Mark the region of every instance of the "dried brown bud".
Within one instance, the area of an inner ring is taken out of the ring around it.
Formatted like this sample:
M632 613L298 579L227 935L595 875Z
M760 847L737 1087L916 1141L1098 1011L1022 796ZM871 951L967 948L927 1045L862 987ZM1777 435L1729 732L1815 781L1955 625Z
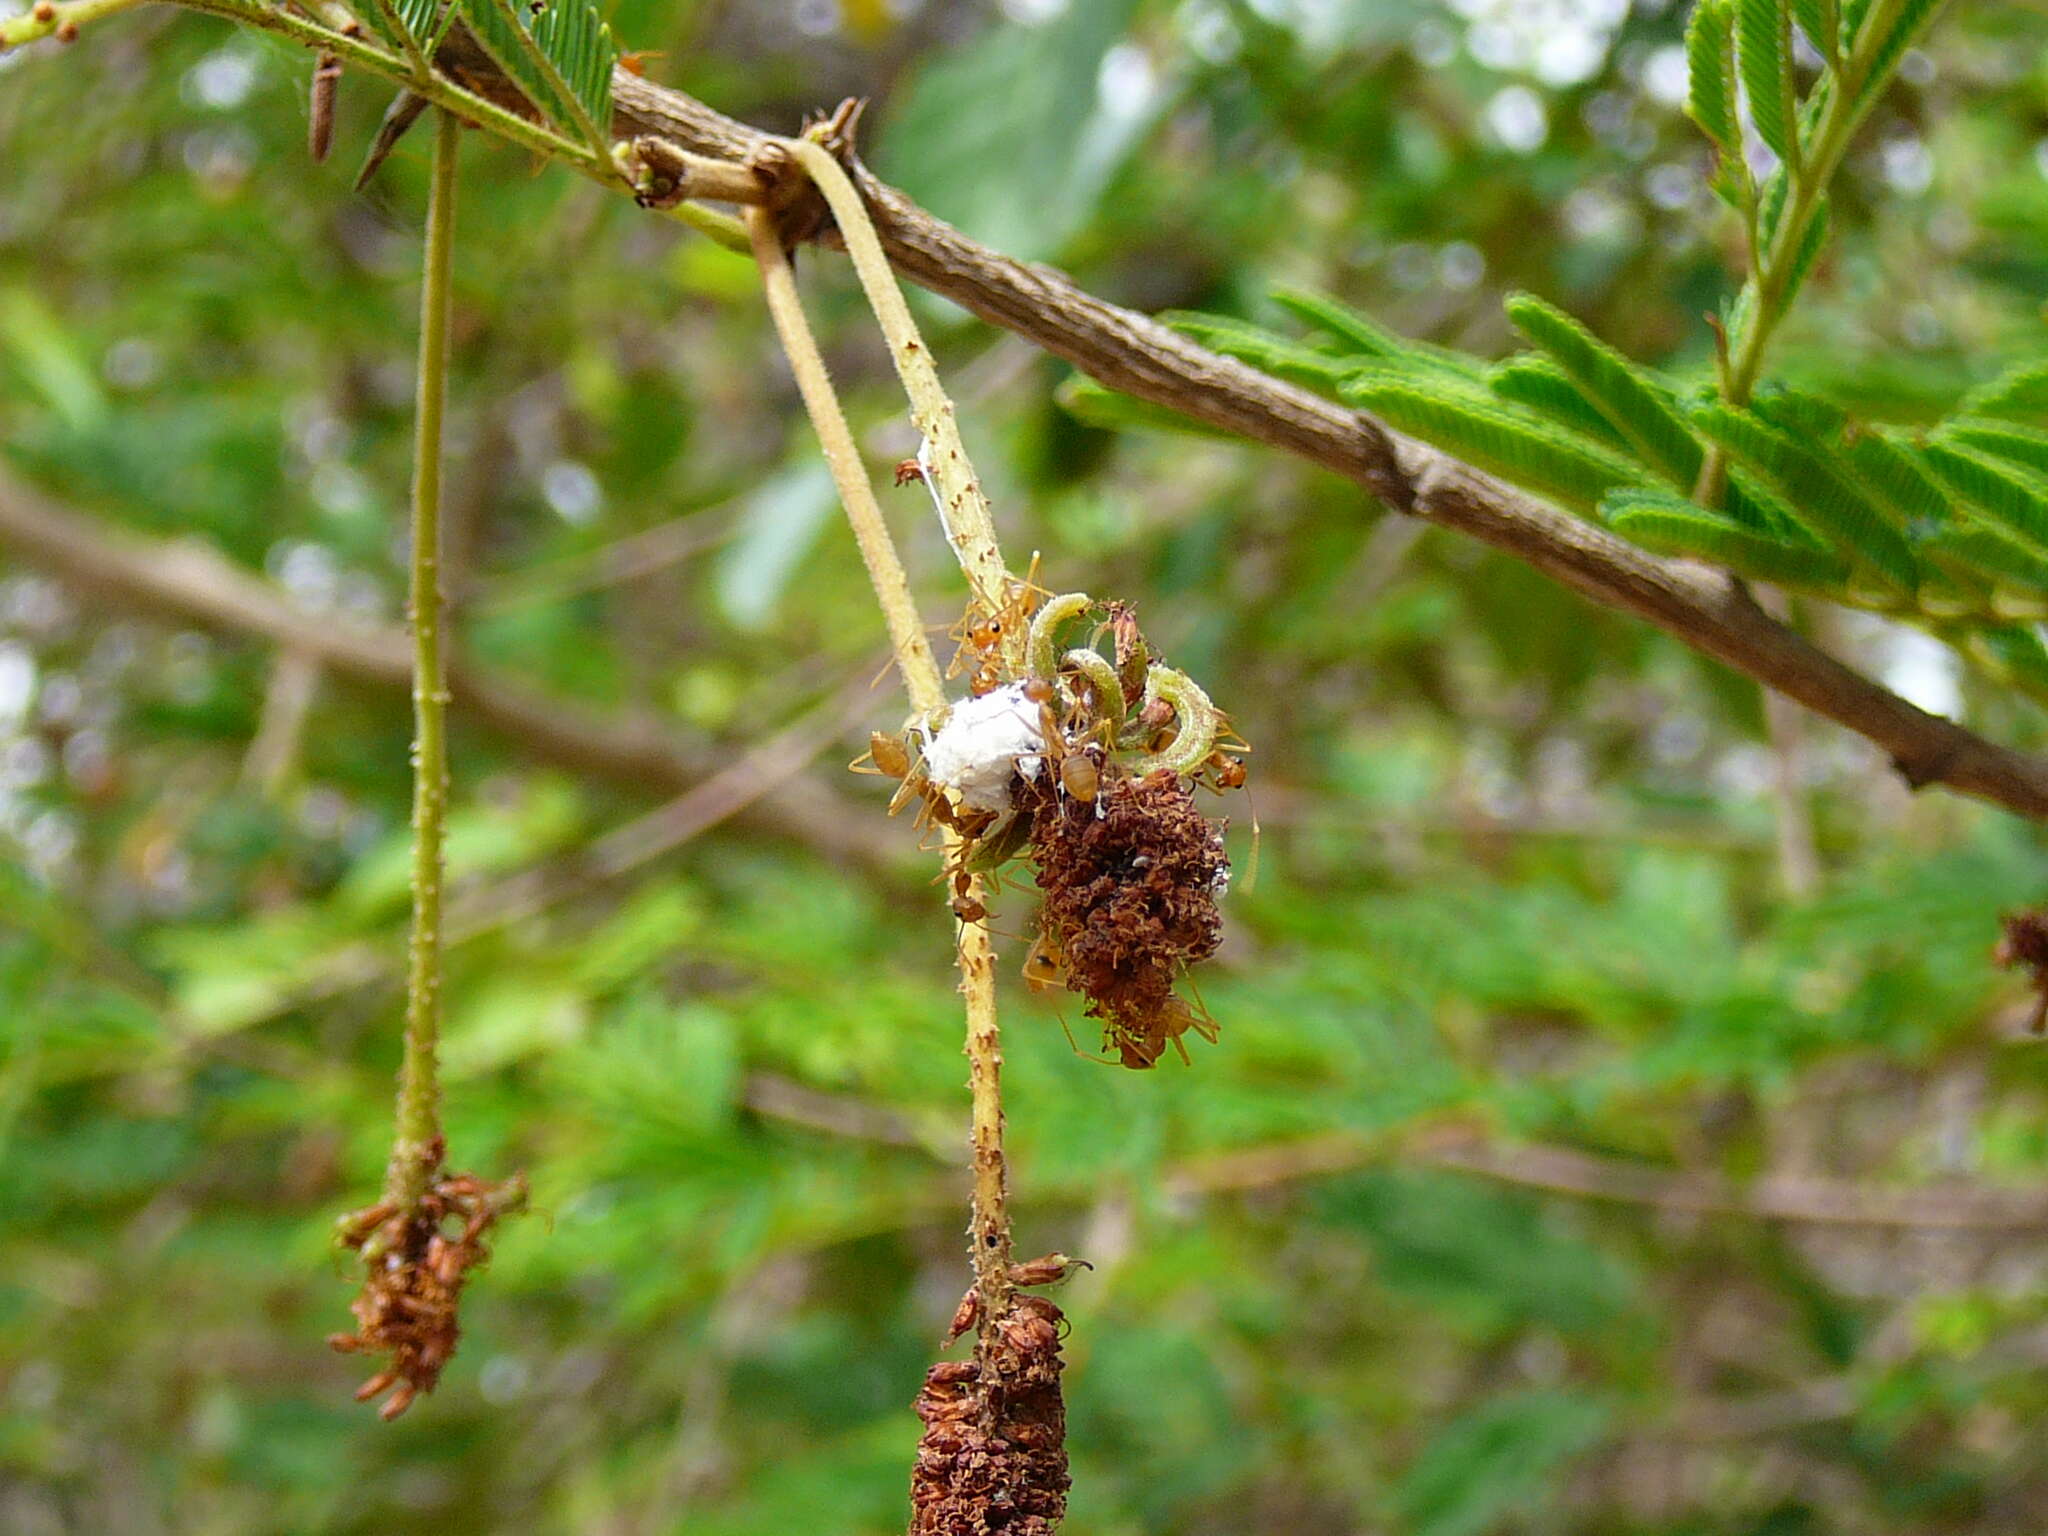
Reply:
M2028 1022L2028 1032L2036 1034L2048 1033L2048 910L2034 909L2001 917L2002 935L1993 952L1994 961L2001 967L2027 969L2031 974L2031 981L2038 995Z
M1041 1297L1020 1297L1016 1306L999 1321L985 1348L987 1374L976 1361L940 1362L930 1368L914 1409L925 1425L911 1479L913 1510L909 1536L1052 1536L1064 1514L1069 1479L1065 1452L1058 1309Z

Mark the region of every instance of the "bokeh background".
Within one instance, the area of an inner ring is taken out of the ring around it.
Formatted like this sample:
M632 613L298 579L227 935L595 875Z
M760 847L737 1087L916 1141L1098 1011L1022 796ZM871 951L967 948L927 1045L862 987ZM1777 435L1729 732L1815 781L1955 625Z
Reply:
M378 1185L397 1053L409 724L404 693L47 573L0 539L0 1530L42 1533L509 1531L859 1536L902 1529L919 1378L964 1283L960 1020L929 856L844 762L900 714L872 605L743 259L496 144L469 142L459 245L451 578L465 656L576 738L642 728L763 801L697 836L658 811L678 786L473 718L457 731L453 866L470 925L451 953L448 1119L457 1166L530 1173L536 1197L466 1301L464 1347L436 1394L391 1427L348 1400L359 1369L324 1349L352 1293L330 1226ZM1008 1082L1021 1251L1071 1250L1097 1266L1067 1289L1075 1533L2037 1533L2048 1500L2048 1054L2022 1040L2026 992L1989 963L1997 914L2048 889L2036 834L1956 798L1910 798L1863 742L1764 712L1754 687L1470 544L1388 518L1353 487L1251 447L1126 424L1025 343L922 304L1014 554L1042 550L1048 584L1123 595L1253 740L1260 875L1231 894L1229 944L1202 984L1223 1042L1143 1075L1080 1060L1052 1007L1006 979ZM1532 288L1653 364L1697 372L1734 239L1683 117L1682 4L1515 0L618 0L615 28L652 74L771 129L859 93L872 164L971 233L1132 305L1266 318L1275 283L1331 291L1413 335L1498 353L1503 291ZM304 159L306 56L208 19L155 7L0 60L0 509L36 498L88 539L191 540L330 626L398 624L424 150L407 146L366 196L348 186L386 92L351 77L332 164ZM1777 371L1892 421L1925 418L2041 340L2048 254L2048 11L1956 6L1878 109L1837 193L1837 240L1779 350ZM2026 745L2041 719L1910 632L1815 608L1801 622L1914 698ZM878 468L914 447L882 350L840 260L801 263L840 380ZM956 618L962 594L919 490L890 501L932 623Z

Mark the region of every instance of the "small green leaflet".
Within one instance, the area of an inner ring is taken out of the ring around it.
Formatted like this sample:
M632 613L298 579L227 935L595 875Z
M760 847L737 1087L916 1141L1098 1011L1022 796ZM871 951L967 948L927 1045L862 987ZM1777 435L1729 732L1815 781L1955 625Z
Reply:
M1903 55L1921 36L1941 9L1945 0L1904 0L1887 33L1866 50L1862 39L1858 39L1857 53L1868 59L1857 100L1858 107L1867 107L1868 103L1889 81Z
M1750 114L1759 136L1778 158L1789 165L1796 162L1797 99L1790 42L1790 20L1787 0L1738 0L1736 17L1739 69Z
M415 49L423 56L430 56L447 24L440 0L371 0L370 4L362 8L364 16L385 41L408 51Z
M1168 312L1157 317L1175 330L1226 356L1234 357L1274 375L1332 393L1343 378L1355 370L1355 364L1288 339L1256 325L1229 317L1189 312Z
M1803 543L1817 550L1827 549L1827 544L1800 521L1789 505L1743 464L1729 465L1721 510L1732 520L1754 531L1782 542Z
M1508 297L1505 307L1509 320L1559 365L1633 452L1681 490L1690 492L1699 476L1704 450L1673 406L1669 394L1614 349L1601 342L1571 317L1527 293Z
M2048 695L2048 649L2032 627L2009 626L1973 632L1965 638L1965 647L1995 675L2036 696Z
M1702 430L1775 484L1805 523L1844 556L1877 572L1892 586L1909 593L1917 583L1917 566L1903 533L1882 514L1818 445L1797 441L1754 414L1712 404L1695 412L1694 421Z
M485 50L550 122L608 154L611 114L611 83L617 49L592 0L547 0L540 4L521 4L514 0L461 0L463 14Z
M1923 450L1926 460L1943 481L1968 504L1973 513L2038 554L2048 555L2048 484L1970 447L1937 440Z
M1312 327L1332 337L1338 351L1346 355L1450 374L1474 383L1482 382L1487 369L1482 362L1457 351L1403 337L1366 315L1325 296L1281 286L1272 292L1274 302Z
M2008 420L2048 422L2048 361L2031 361L2010 369L1984 388L1966 397L1960 409L1963 416L1990 416Z
M1987 606L1991 612L2009 617L2048 614L2048 559L1986 524L1977 523L1947 527L1921 545L1927 555L1949 569L1958 569L1990 585L1992 591Z
M1832 64L1840 55L1840 24L1836 0L1793 0L1793 10L1796 21L1817 53Z
M1057 403L1078 421L1106 430L1154 430L1214 437L1231 436L1170 408L1115 391L1078 372L1063 381L1054 392Z
M2048 476L2048 432L2019 426L1991 425L1965 419L1947 428L1943 435L1949 440L2004 460L2034 475Z
M1396 429L1419 437L1479 468L1568 507L1590 514L1610 489L1645 483L1646 473L1632 462L1534 413L1481 397L1452 394L1390 370L1373 370L1348 381L1341 391L1346 401L1374 413Z
M1688 68L1687 111L1702 131L1726 154L1740 153L1741 133L1736 112L1732 0L1699 0L1685 30Z
M1850 437L1842 451L1864 486L1881 496L1909 537L1926 537L1953 521L1951 500L1918 458L1887 434L1866 428Z
M1523 353L1501 362L1489 373L1487 382L1492 392L1501 398L1535 410L1608 447L1628 453L1630 446L1559 365L1541 354Z
M1783 542L1737 524L1717 513L1709 512L1675 494L1659 491L1621 490L1607 497L1600 507L1601 516L1619 533L1655 551L1705 560L1752 579L1830 592L1837 591L1849 575L1849 564L1833 553L1810 545Z

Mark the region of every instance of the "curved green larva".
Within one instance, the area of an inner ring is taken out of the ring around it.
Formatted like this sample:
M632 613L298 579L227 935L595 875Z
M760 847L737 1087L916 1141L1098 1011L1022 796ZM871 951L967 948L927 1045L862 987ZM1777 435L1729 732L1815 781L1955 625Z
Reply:
M1094 604L1089 594L1076 592L1049 597L1033 617L1028 638L1027 661L1032 675L1049 679L1056 675L1058 660L1054 635L1061 624L1083 613Z
M1109 661L1098 652L1091 649L1077 648L1067 651L1060 664L1062 669L1077 673L1092 692L1095 714L1101 719L1111 721L1113 730L1121 726L1126 707L1126 697L1115 669Z
M1174 708L1179 724L1174 740L1161 752L1148 754L1131 762L1132 772L1143 775L1165 768L1181 775L1191 775L1214 751L1221 718L1205 691L1183 672L1156 664L1148 669L1142 707L1160 698Z

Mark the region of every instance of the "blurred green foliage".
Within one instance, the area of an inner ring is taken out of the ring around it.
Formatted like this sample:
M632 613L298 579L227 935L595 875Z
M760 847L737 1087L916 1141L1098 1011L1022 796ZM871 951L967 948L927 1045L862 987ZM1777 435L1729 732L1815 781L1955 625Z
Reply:
M1253 740L1260 873L1203 988L1223 1041L1147 1076L1077 1060L1050 1005L1004 993L1019 1243L1096 1262L1065 1294L1077 1533L2032 1533L2048 1488L2039 1231L1785 1223L1556 1195L1515 1182L1517 1144L1569 1149L1611 1168L1850 1186L2038 1186L2048 1166L2048 1063L2012 1036L2025 996L1988 966L1997 913L2042 894L2036 834L1961 801L1909 798L1866 747L1823 728L1771 744L1752 687L1476 548L1388 523L1350 487L1243 446L1150 432L1032 350L927 305L1012 550L1042 549L1052 583L1123 595ZM901 712L885 688L813 774L877 846L862 866L732 826L461 942L450 954L449 1127L457 1167L531 1173L536 1199L467 1297L464 1347L436 1395L387 1427L347 1400L359 1373L323 1349L352 1292L330 1223L375 1188L387 1144L404 912L405 699L326 681L283 753L251 754L286 690L264 649L146 621L10 563L0 594L0 1530L879 1533L902 1526L916 1384L964 1283L960 1018L928 856L838 764ZM1698 369L1733 238L1708 198L1706 148L1683 119L1679 6L1403 2L739 6L626 0L611 22L658 75L768 127L855 92L876 97L869 158L944 216L1126 303L1278 320L1276 286L1336 293L1414 337L1504 354L1503 293L1534 291L1651 366ZM422 150L407 146L366 198L346 190L382 93L346 80L336 164L303 163L305 57L167 8L0 59L0 441L10 468L105 525L205 541L338 620L397 621ZM646 711L727 760L877 669L880 629L741 259L480 140L467 149L454 386L454 588L466 652L481 665L595 706ZM1836 196L1836 237L1775 357L1790 381L1911 421L2039 347L2048 237L2048 26L2038 9L1962 7L1882 102ZM535 766L516 740L459 731L452 872L472 898L647 810L626 790ZM1803 618L1839 651L2003 740L2040 744L2039 716L1906 631L1816 605ZM878 341L837 261L803 272L874 463L914 447ZM957 578L916 489L891 501L933 623L958 614ZM1822 876L1815 894L1783 896L1776 778L1789 751ZM1510 1148L1501 1179L1431 1161L1451 1132Z

